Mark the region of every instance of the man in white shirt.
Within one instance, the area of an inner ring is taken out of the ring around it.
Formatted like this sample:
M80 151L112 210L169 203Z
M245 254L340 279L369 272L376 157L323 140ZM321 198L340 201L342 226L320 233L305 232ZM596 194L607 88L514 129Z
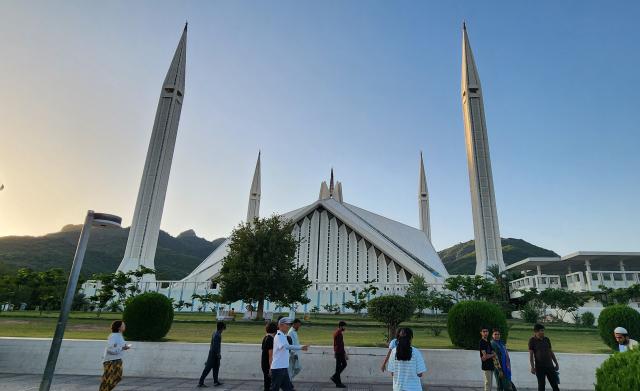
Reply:
M272 363L270 368L271 384L270 391L278 391L281 389L284 391L292 391L292 387L288 372L289 362L289 350L302 350L307 351L309 347L308 345L302 346L293 346L288 343L286 334L289 330L290 326L293 322L293 319L286 317L279 320L279 330L274 338L273 346Z
M638 342L632 339L630 339L628 333L626 329L622 327L617 327L614 331L615 338L619 344L619 352L623 352L627 350L633 350L638 348Z
M289 372L290 380L292 382L295 376L300 373L302 368L301 363L299 358L300 352L291 350L290 352L288 372ZM292 341L291 345L296 346L300 345L298 336L297 332L299 328L301 323L300 319L296 318L293 323L288 333L288 336L291 337Z

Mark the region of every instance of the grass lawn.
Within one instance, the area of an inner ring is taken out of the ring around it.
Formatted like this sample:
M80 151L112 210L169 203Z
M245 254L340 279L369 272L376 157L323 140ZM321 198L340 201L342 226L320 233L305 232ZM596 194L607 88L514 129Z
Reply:
M310 323L303 323L299 331L301 343L319 346L333 346L333 333L337 328L337 323L342 319L349 324L344 336L346 345L364 347L383 346L387 329L374 320L365 318L356 319L355 315L313 315ZM58 317L58 312L44 312L41 316L35 311L0 312L0 337L11 337L52 338ZM585 328L577 329L572 325L567 325L565 330L558 324L548 324L546 335L551 339L555 353L614 353L600 340L596 328ZM209 343L216 324L215 315L187 312L182 312L175 315L173 325L165 340L169 342L194 342ZM121 318L121 313L102 313L99 318L93 313L76 312L72 314L67 326L65 339L91 339L104 340L110 332L109 327L112 321ZM440 316L436 319L430 315L418 320L412 320L401 325L411 327L414 332L413 346L420 348L454 349L446 331L446 323L444 317ZM223 337L224 343L260 343L264 333L264 322L243 322L239 320L235 322L229 322ZM518 320L510 320L511 328L509 334L508 346L511 351L527 351L528 340L533 336L533 326ZM434 337L429 326L440 324L443 328L442 335ZM242 318L240 313L236 319Z

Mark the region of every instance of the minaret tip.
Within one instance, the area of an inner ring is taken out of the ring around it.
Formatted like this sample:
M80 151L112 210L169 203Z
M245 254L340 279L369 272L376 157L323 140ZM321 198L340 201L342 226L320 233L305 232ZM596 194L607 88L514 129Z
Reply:
M466 27L465 20L463 20L463 30L466 30Z
M184 31L187 31L188 23L188 21L186 21L184 29Z

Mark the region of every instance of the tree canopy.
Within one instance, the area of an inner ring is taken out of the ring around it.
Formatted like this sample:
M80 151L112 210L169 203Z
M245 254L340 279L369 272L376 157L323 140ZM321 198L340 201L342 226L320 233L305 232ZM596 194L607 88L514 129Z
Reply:
M255 218L253 222L240 223L233 231L230 237L229 252L224 259L219 276L213 281L220 285L220 293L223 302L234 302L240 300L250 303L258 302L258 319L262 318L265 300L284 303L288 306L297 302L305 304L311 301L304 295L311 284L307 277L307 270L302 266L295 266L295 254L300 242L292 235L293 223L278 214L267 218Z

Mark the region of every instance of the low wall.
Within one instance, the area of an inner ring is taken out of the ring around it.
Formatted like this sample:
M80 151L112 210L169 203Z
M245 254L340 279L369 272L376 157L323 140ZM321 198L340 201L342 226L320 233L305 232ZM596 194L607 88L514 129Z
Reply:
M132 342L132 349L126 352L123 360L125 376L192 378L196 381L201 374L210 344L198 343L156 343ZM428 370L422 378L424 384L437 385L482 387L483 383L478 351L421 349ZM0 373L39 374L43 372L52 339L0 338ZM63 340L56 370L56 374L102 375L102 356L107 342L92 340ZM222 344L222 362L220 372L222 379L263 379L260 367L260 344ZM563 390L592 390L595 379L595 370L609 356L601 354L561 354L556 354L561 368L560 375ZM348 347L350 359L342 377L344 382L391 383L389 372L382 373L380 367L388 349L382 348L358 348ZM329 377L334 373L335 365L332 347L311 347L308 352L303 352L301 358L303 370L296 380L314 382L330 382ZM511 357L514 384L522 388L537 388L536 377L530 373L529 357L527 352L512 352Z

